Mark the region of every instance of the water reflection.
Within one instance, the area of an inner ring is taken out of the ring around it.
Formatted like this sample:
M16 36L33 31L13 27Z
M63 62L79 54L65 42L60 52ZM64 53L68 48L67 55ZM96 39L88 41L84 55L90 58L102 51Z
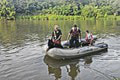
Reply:
M51 58L47 56L44 57L44 61L48 66L48 70L49 74L54 74L54 76L56 79L54 80L56 80L60 79L62 74L60 73L62 73L61 70L62 72L61 67L66 66L66 70L68 74L72 79L73 80L75 79L78 73L79 71L80 73L79 66L80 65L77 65L79 62L78 58L77 60L56 60Z
M48 65L48 69L49 75L52 75L56 78L54 79L57 80L61 78L61 68L54 68Z
M51 57L45 56L44 59L45 64L46 63L48 67L48 71L49 75L53 75L55 78L55 80L57 80L61 78L61 66L65 65L63 64L59 64L62 62L57 60L56 60L49 58Z
M89 56L84 58L85 62L84 64L86 65L87 64L91 64L92 62L92 56Z
M75 64L69 64L69 68L67 68L68 74L71 78L71 80L75 80L76 76L77 78L78 73L80 73L79 65Z
M55 80L57 80L61 78L62 76L62 67L66 66L65 67L68 74L69 77L70 75L70 80L75 80L75 79L78 75L80 72L80 66L86 66L87 64L87 66L91 64L92 62L92 57L90 56L83 58L81 62L80 59L66 60L57 60L53 59L48 56L45 56L44 59L45 64L46 63L48 67L48 71L49 75L53 75L55 78ZM84 65L81 65L78 63L83 62L84 62Z
M71 27L75 22L80 28L82 32L82 36L85 37L85 32L86 30L90 30L93 34L108 34L112 33L116 34L120 34L119 32L120 28L119 25L120 27L119 21L106 21L102 20L96 21L89 20L83 21L22 21L18 20L20 21L8 21L4 22L4 21L2 22L1 20L0 25L0 43L4 45L12 44L9 46L16 45L14 44L18 45L22 44L26 41L32 41L39 40L40 42L42 41L46 41L46 39L47 39L49 35L50 37L52 30L53 32L53 28L54 24L58 24L59 25L61 29L63 34L64 34L62 38L62 40L66 40L66 38Z
M48 65L52 67L57 68L68 65L69 64L75 64L79 63L79 59L69 60L59 60L53 59L46 55L44 58L44 62Z

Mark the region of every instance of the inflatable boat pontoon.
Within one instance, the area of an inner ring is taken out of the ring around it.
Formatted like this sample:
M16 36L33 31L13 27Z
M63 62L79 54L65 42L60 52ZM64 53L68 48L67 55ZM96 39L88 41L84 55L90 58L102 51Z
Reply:
M46 55L47 55L52 58L57 59L68 59L77 58L90 55L95 54L97 54L104 51L107 51L108 47L109 46L105 43L99 43L93 46L88 46L77 48L71 48L69 49L65 48L67 49L54 48L50 49L47 53L46 51Z

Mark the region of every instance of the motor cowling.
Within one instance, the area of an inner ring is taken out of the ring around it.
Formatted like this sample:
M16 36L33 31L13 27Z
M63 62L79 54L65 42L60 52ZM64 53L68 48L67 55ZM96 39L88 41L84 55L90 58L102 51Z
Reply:
M108 48L108 44L104 43L97 43L99 44L95 45L97 47L104 48Z

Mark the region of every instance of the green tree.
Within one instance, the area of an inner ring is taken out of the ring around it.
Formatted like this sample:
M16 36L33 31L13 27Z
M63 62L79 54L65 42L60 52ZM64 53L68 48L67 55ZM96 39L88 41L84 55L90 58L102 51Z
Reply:
M94 7L91 5L87 5L82 9L82 13L81 14L84 18L84 19L89 17L89 18L94 16Z
M11 20L15 19L15 16L16 12L15 14L14 6L10 4L11 3L6 0L0 0L0 15L1 19L6 19Z

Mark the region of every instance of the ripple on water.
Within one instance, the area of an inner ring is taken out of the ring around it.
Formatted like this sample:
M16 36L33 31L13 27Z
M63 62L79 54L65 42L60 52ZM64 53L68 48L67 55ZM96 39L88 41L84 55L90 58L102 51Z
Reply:
M98 55L91 56L91 58L83 59L78 60L78 64L76 60L75 62L69 61L71 62L64 61L63 63L58 61L58 62L53 61L48 63L44 61L43 60L45 53L42 49L42 45L45 43L39 43L39 41L30 42L26 42L25 45L13 48L12 48L9 50L4 49L4 47L2 47L0 58L0 79L4 80L8 79L9 80L17 80L15 79L22 80L40 80L38 79L45 80L54 80L55 76L56 76L55 73L49 74L50 73L48 68L52 65L53 65L52 68L53 72L58 70L59 69L53 68L54 66L58 68L60 67L61 69L61 80L65 80L71 79L72 76L76 78L76 80L81 80L79 79L88 80L88 79L95 80L109 80L106 76L107 74L107 76L111 75L116 77L120 77L119 75L120 71L119 67L120 61L120 49L119 51L120 44L120 40L116 39L116 37L112 37L108 36L107 38L100 39L99 38L97 42L104 42L108 44L109 46L108 52ZM67 72L66 67L66 65L70 67L67 68L69 69ZM76 69L77 66L80 70L80 72L77 70ZM52 60L47 60L50 61ZM77 71L77 75L76 73ZM70 72L71 71L73 72ZM74 73L76 74L73 74Z
M9 48L9 50L7 50L3 47L2 46L2 51L0 48L1 52L2 52L0 56L0 79L5 80L9 79L10 80L17 80L15 79L22 80L26 80L24 79L29 80L27 79L32 78L34 77L38 74L42 74L43 73L39 72L39 68L43 67L43 63L42 62L41 64L42 58L45 55L40 51L42 51L41 46L38 45L41 45L37 42L38 43L34 42L31 42L33 43L29 43L28 45L12 48ZM40 65L42 64L42 66Z

